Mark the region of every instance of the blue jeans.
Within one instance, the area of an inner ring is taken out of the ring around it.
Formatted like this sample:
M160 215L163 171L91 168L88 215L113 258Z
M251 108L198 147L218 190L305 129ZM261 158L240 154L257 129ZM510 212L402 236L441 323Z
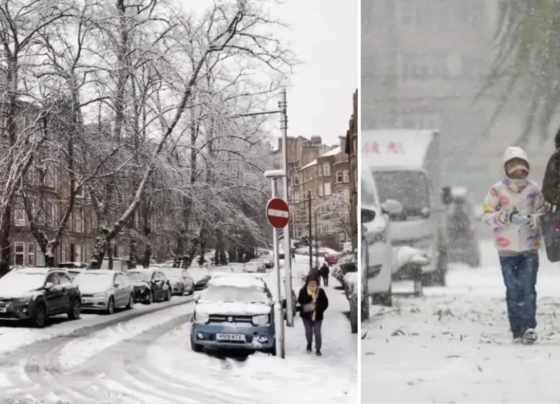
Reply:
M538 251L531 251L516 256L508 257L500 257L500 261L506 290L506 296L507 308L510 325L514 338L521 337L527 329L536 327L536 284L539 261Z

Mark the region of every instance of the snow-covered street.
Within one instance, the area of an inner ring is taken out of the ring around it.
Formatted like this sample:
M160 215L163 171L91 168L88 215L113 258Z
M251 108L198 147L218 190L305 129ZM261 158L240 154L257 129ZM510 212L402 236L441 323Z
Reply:
M300 403L309 401L302 396L302 391L323 403L357 403L357 339L343 313L348 310L348 303L341 290L335 289L336 280L332 279L333 285L325 289L331 302L323 326L323 358L305 353L305 338L301 319L296 318L295 327L286 329L286 360L259 353L249 356L246 360L192 352L189 344L190 322L194 305L191 297L174 297L170 302L138 307L112 316L86 314L78 321L54 320L50 326L42 330L13 327L0 327L0 403L118 403L157 404L194 403L215 404ZM298 272L307 271L308 258L296 256L294 290L299 291Z
M422 403L465 402L471 403L496 402L523 403L533 402L558 402L560 391L557 379L560 369L560 269L557 264L550 264L541 251L541 265L537 284L538 300L537 313L539 340L534 346L513 345L509 331L505 301L505 289L496 253L490 243L484 241L481 247L482 267L475 270L455 264L449 272L447 288L425 288L425 296L421 298L405 297L397 298L393 308L373 308L373 319L363 325L362 333L367 333L362 341L362 403L407 402Z

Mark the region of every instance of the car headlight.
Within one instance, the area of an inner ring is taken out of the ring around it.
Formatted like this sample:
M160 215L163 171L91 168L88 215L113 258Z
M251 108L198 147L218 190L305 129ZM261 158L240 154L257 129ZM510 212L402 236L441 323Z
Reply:
M97 293L92 296L95 298L103 298L107 297L107 293L105 292L101 292L103 293Z
M267 315L256 315L258 316L253 316L252 321L254 325L262 326L263 325L267 325L269 322L269 316Z
M16 298L15 301L18 302L28 302L30 301L35 297L32 295L23 297L19 298Z
M209 320L209 315L208 313L200 312L195 312L193 316L193 320L198 323L206 324Z

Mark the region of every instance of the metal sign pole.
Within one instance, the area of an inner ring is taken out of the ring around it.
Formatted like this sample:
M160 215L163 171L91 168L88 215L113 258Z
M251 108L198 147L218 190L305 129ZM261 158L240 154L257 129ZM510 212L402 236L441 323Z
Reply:
M274 267L276 271L277 279L277 298L275 304L275 322L276 344L277 353L283 360L285 357L284 325L282 301L282 280L280 268L279 246L278 231L276 227L273 227L273 238L274 260ZM276 197L276 178L272 177L271 180L272 198Z
M292 293L292 266L291 243L291 237L288 224L284 229L284 249L285 257L284 261L285 281L286 296L287 302L286 306L287 314L287 324L290 328L294 326L293 309L294 309L291 297ZM281 99L279 103L279 107L281 115L282 145L283 153L282 159L284 174L282 181L285 201L289 203L288 174L289 176L288 157L288 144L287 133L288 125L286 88L284 88L281 93Z

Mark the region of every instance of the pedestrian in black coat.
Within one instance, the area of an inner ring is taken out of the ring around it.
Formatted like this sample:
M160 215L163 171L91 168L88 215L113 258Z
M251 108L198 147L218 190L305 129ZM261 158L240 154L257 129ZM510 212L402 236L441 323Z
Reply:
M299 290L298 301L301 306L301 315L305 329L307 344L307 353L312 351L313 338L315 338L315 347L317 356L321 356L322 338L321 329L324 313L327 309L329 304L327 296L324 290L318 284L318 277L308 276L305 285Z
M320 276L322 277L323 281L323 285L326 287L328 287L329 282L329 278L330 270L327 264L325 263L323 263L323 264L319 271L320 271Z

